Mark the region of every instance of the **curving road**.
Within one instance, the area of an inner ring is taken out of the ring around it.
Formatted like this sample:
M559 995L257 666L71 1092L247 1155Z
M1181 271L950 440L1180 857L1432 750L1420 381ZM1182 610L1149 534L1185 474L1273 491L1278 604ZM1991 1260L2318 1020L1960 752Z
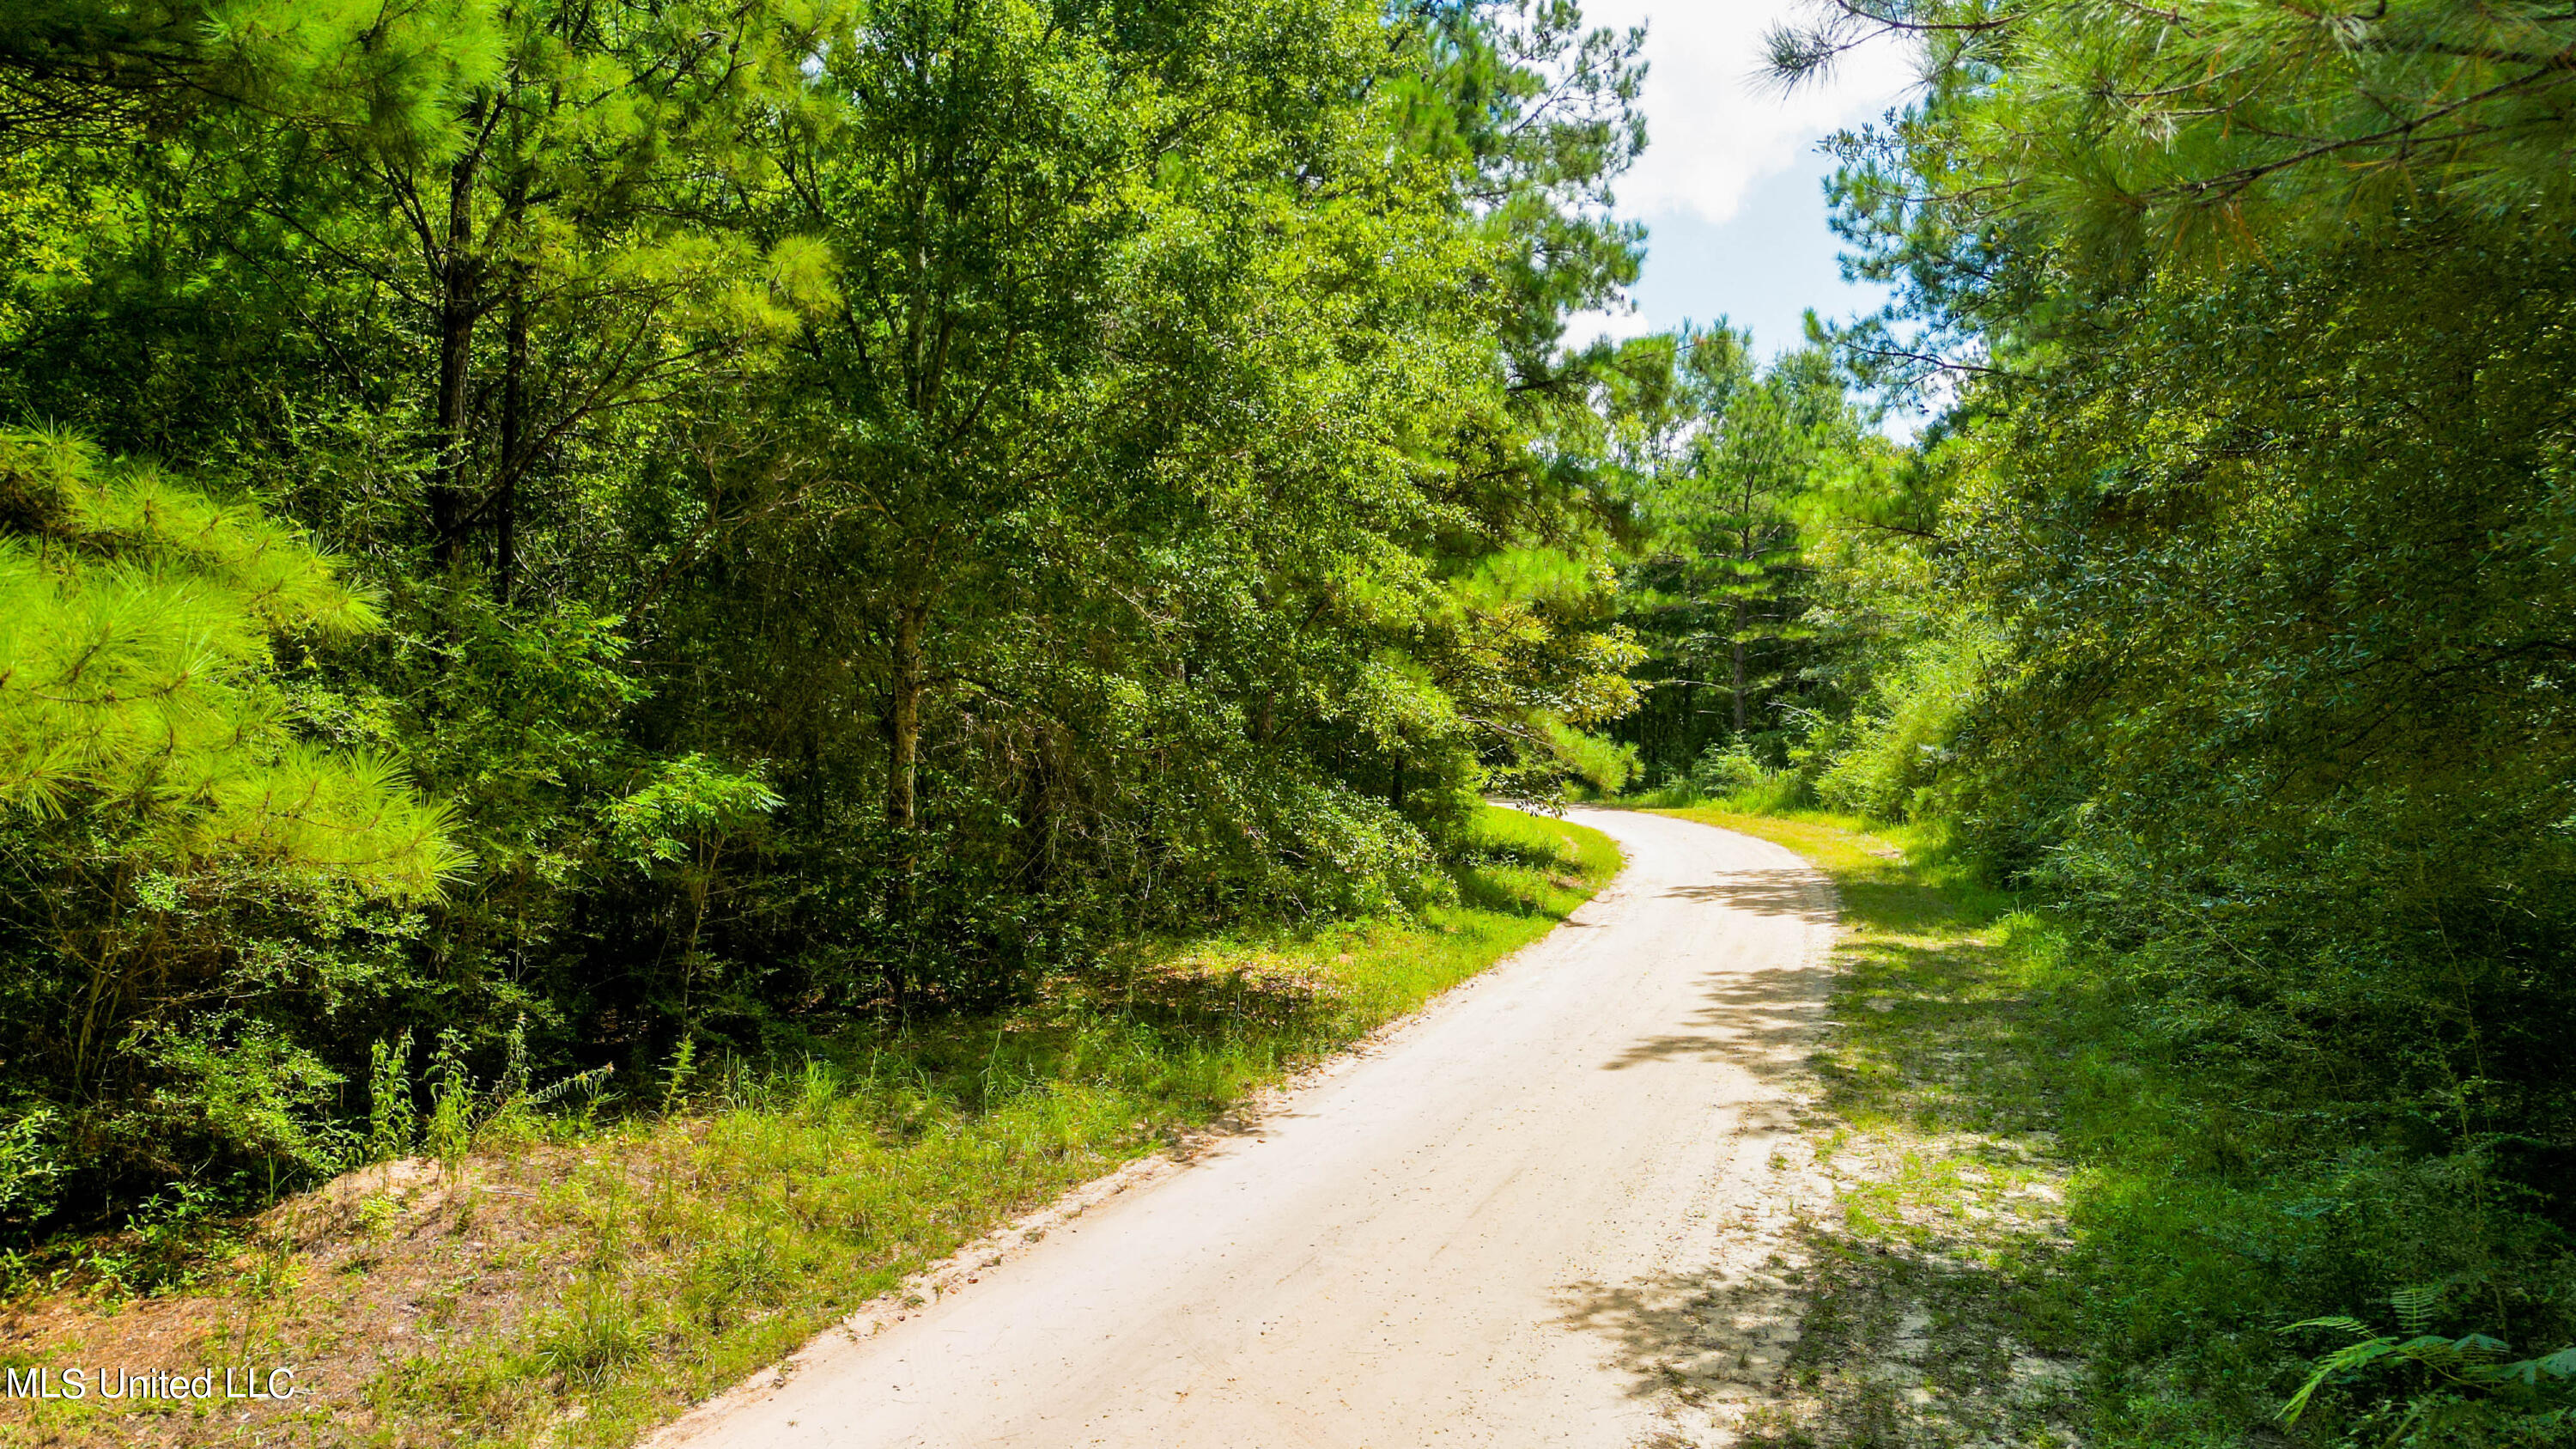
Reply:
M1184 1166L1098 1202L904 1318L819 1339L785 1372L702 1407L659 1441L699 1449L1059 1446L1180 1449L1719 1444L1795 1338L1795 1294L1774 1276L1806 1155L1795 1139L1799 1064L1823 1015L1834 902L1829 884L1782 847L1666 817L1585 810L1575 817L1617 838L1630 862L1614 884L1544 940L1448 995L1371 1049L1318 1075Z

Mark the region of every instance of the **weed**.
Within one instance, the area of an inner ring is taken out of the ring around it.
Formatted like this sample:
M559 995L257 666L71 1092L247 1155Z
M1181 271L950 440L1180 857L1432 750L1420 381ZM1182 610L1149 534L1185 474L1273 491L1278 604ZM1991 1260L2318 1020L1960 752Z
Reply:
M409 1155L419 1138L418 1114L408 1081L408 1063L413 1038L407 1027L391 1040L375 1042L370 1049L370 1130L364 1151L368 1161L385 1161Z
M402 1205L392 1193L379 1193L368 1196L360 1203L355 1214L355 1224L361 1239L379 1240L387 1235L394 1221L401 1215Z
M355 1204L353 1248L320 1290L417 1314L421 1335L324 1323L298 1330L318 1344L341 1337L355 1393L299 1402L335 1427L308 1437L467 1445L545 1437L565 1447L623 1444L680 1406L785 1355L817 1331L998 1223L1183 1135L1284 1074L1354 1040L1548 931L1617 869L1607 837L1566 822L1490 810L1452 900L1412 916L1133 944L1040 980L1029 1004L1001 1015L930 1020L800 1044L794 1057L763 1064L678 1046L646 1095L669 1100L670 1114L597 1121L598 1076L547 1115L532 1110L575 1089L529 1089L515 1066L479 1089L443 1048L428 1063L427 1123L406 1126L397 1090L381 1094L382 1144L471 1154L411 1199L381 1191ZM523 1299L500 1318L472 1284L477 1273ZM399 1037L378 1052L378 1077L395 1083L410 1046ZM501 1242L487 1254L460 1237L469 1231Z
M653 1333L631 1301L612 1284L593 1281L576 1294L571 1304L538 1339L537 1362L548 1372L561 1376L567 1384L595 1390L644 1359L653 1345Z
M305 1265L294 1255L291 1242L281 1235L270 1235L259 1242L251 1256L235 1276L232 1290L240 1296L256 1300L277 1298L288 1294L303 1278Z

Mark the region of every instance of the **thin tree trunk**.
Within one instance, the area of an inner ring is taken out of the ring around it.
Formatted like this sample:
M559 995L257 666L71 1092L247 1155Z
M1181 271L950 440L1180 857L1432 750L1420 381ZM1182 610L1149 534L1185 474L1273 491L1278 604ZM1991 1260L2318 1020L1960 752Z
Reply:
M1405 795L1405 756L1400 752L1393 757L1389 789L1389 802L1392 808L1400 813L1404 807Z
M886 790L886 819L898 831L911 831L916 821L915 784L923 687L922 634L927 612L926 604L908 602L898 610L892 652L893 674L888 728L889 774ZM908 878L911 864L908 844L904 870Z
M1052 847L1054 828L1053 787L1055 772L1055 751L1051 733L1041 726L1033 739L1027 779L1023 832L1029 849L1021 874L1029 889L1042 893L1054 875L1054 853Z
M1734 606L1736 636L1732 643L1732 682L1734 731L1739 740L1745 733L1747 728L1746 674L1746 649L1742 636L1744 607L1740 598Z
M134 992L134 971L118 969L117 962L125 947L113 926L102 926L93 933L89 944L94 948L90 979L72 1047L71 1084L75 1097L92 1097L106 1073L102 1063L110 1051L107 1040L113 1016ZM108 900L122 900L130 878L126 867L118 866L104 894ZM68 950L65 954L88 954Z
M899 949L883 963L882 972L897 1015L908 1020L910 997L910 957L921 946L915 914L918 859L915 787L922 694L922 635L927 606L908 602L898 607L892 644L892 675L887 720L888 776L885 793L885 816L894 837L894 913L901 926Z
M472 203L477 159L470 153L451 166L448 224L444 260L440 270L439 373L435 418L440 454L429 500L436 558L442 568L453 568L462 560L464 540L462 518L464 506L465 422L473 330L476 319L477 266L472 256Z
M1676 727L1681 747L1680 770L1686 775L1697 761L1692 746L1696 740L1696 680L1685 678L1682 683L1681 717ZM1685 656L1683 664L1693 674L1701 672L1695 663Z
M500 426L500 468L492 507L496 549L494 590L496 601L506 606L511 600L515 579L515 499L518 477L523 467L524 406L528 340L524 299L514 286L507 319L505 369Z

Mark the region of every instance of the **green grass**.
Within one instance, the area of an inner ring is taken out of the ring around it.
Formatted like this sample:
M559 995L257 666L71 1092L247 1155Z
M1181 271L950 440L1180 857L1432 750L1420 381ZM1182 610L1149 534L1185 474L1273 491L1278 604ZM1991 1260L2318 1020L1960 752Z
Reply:
M1720 797L1706 795L1688 779L1676 779L1656 788L1625 796L1609 803L1676 814L1696 810L1735 817L1828 818L1811 809L1816 800L1808 779L1794 770L1775 772Z
M947 1021L858 1037L785 1070L699 1063L695 1091L664 1114L609 1124L572 1143L519 1141L472 1166L471 1187L425 1207L378 1196L349 1217L346 1261L315 1278L391 1273L373 1251L434 1238L458 1247L415 1275L446 1278L413 1325L430 1350L399 1359L306 1426L317 1441L402 1445L498 1444L623 1445L695 1400L781 1357L858 1305L1008 1219L1213 1121L1252 1092L1376 1029L1540 936L1615 874L1621 860L1608 837L1576 824L1485 808L1471 859L1455 870L1456 901L1412 917L1139 945L1045 984L1034 1004L1000 1017ZM356 1321L294 1323L227 1305L282 1362L369 1328ZM66 1442L118 1443L122 1419L95 1406L42 1406L32 1428ZM477 1331L457 1326L469 1288L496 1278L532 1288L524 1311ZM176 1436L187 1443L221 1441L210 1429Z
M2477 1390L2404 1365L2334 1376L2304 1422L2285 1429L2279 1414L2322 1354L2350 1340L2295 1323L2345 1313L2398 1333L2389 1285L2435 1280L2415 1259L2463 1255L2485 1225L2473 1188L2320 1135L2265 1078L2264 1063L2215 1064L2194 1050L2149 981L2041 914L1945 865L1940 839L1813 812L1777 815L1703 806L1663 811L1768 839L1795 849L1834 879L1845 908L1831 1038L1814 1061L1836 1129L1818 1146L1837 1173L1837 1216L1813 1226L1812 1306L1794 1367L1811 1398L1772 1427L1773 1443L1841 1446L2043 1442L2062 1429L2105 1449L2235 1449L2246 1444L2532 1446L2576 1443L2576 1411L2553 1382ZM2576 1301L2574 1280L2525 1285L2534 1296ZM1911 1323L1923 1345L1898 1362L1885 1349ZM2515 1346L2518 1357L2560 1347L2552 1339ZM2528 1248L2533 1265L2568 1262Z
M1766 814L1702 805L1659 811L1774 841L1797 851L1833 879L1842 904L1830 1035L1812 1062L1824 1089L1825 1127L1816 1152L1835 1183L1835 1210L1807 1226L1807 1311L1800 1345L1789 1364L1796 1406L1753 1426L1756 1441L1786 1446L2042 1445L2093 1416L2077 1385L2086 1347L2079 1289L2067 1270L2059 1107L2044 1059L2041 988L2023 968L2014 937L2032 926L2008 898L1921 859L1928 842L1825 813Z
M548 1207L576 1221L594 1252L564 1302L511 1345L478 1345L418 1362L377 1386L383 1419L430 1443L519 1436L574 1401L583 1416L557 1429L556 1444L616 1444L790 1350L833 1320L995 1225L1214 1118L1253 1091L1402 1015L1542 934L1616 873L1620 857L1608 838L1581 826L1489 809L1479 821L1480 860L1458 872L1459 904L1426 910L1419 918L1143 946L1098 971L1053 982L1039 1005L1007 1017L892 1033L786 1075L735 1076L702 1118L640 1126L564 1184Z

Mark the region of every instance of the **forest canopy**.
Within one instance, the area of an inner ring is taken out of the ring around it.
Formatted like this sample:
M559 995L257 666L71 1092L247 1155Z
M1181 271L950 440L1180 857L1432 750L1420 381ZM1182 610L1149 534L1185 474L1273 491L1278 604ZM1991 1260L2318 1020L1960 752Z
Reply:
M1401 910L1426 898L1480 791L1546 792L1607 749L1596 729L1631 706L1634 645L1613 615L1615 491L1588 450L1587 356L1562 344L1562 321L1634 277L1640 236L1607 216L1608 187L1638 149L1636 36L1589 29L1563 4L1055 4L984 0L368 5L255 0L128 7L62 0L0 16L0 585L8 600L0 853L0 1100L11 1113L0 1213L23 1229L131 1200L174 1178L328 1174L361 1151L371 1046L438 1039L488 1073L510 1052L565 1070L659 1061L689 1040L758 1055L851 1020L991 1007L1102 938L1233 918Z

